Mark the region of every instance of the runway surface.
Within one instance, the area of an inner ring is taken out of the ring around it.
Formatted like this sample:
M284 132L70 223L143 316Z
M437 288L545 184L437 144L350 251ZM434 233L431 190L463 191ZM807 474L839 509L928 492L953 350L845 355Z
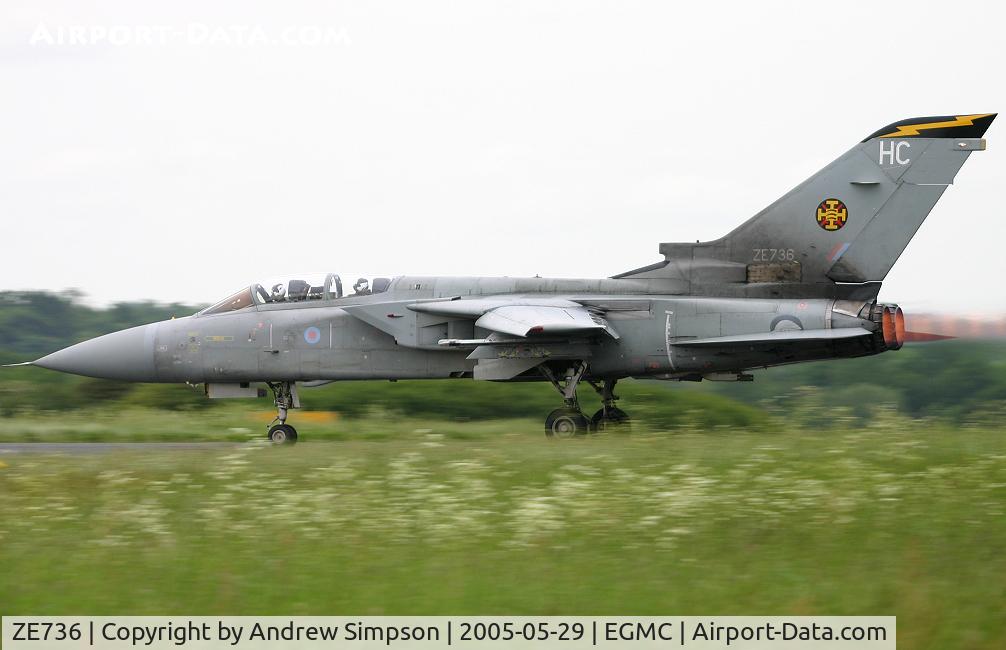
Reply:
M18 454L47 453L54 453L75 455L88 454L96 454L127 450L140 451L193 451L223 449L239 446L247 443L227 442L151 442L147 443L139 442L110 442L108 443L0 443L0 456Z

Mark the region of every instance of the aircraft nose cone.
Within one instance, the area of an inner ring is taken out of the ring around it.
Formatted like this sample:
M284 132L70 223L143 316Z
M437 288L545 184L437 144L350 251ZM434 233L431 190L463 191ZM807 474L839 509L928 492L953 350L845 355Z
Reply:
M33 365L57 371L99 378L133 381L155 381L154 340L157 324L151 324L115 332L79 343L51 354L35 361Z

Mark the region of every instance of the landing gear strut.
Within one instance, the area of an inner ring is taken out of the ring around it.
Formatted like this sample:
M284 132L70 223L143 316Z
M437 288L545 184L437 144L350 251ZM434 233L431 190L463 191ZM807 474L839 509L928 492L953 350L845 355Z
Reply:
M563 397L565 406L551 412L546 419L545 426L545 435L550 438L570 438L586 434L590 428L590 422L580 409L576 394L576 387L586 371L587 367L587 362L580 362L575 366L571 366L560 380L548 365L541 365L541 371Z
M618 398L613 392L617 379L606 378L601 381L587 380L601 397L602 407L589 420L580 409L576 393L576 387L583 378L587 369L587 363L582 361L567 368L561 377L547 365L540 366L541 372L562 395L565 406L551 412L545 420L545 435L550 438L571 438L584 435L590 431L604 431L623 426L629 422L628 414L614 405Z
M286 424L288 409L300 407L299 400L294 382L266 382L274 395L274 402L277 408L277 416L270 424L267 435L268 439L274 443L279 444L296 443L298 436L297 431L293 426Z
M604 379L601 385L593 381L589 382L596 392L601 396L602 408L595 413L591 419L591 423L595 431L602 431L620 427L628 422L630 418L626 412L616 407L615 402L619 399L613 392L617 379Z

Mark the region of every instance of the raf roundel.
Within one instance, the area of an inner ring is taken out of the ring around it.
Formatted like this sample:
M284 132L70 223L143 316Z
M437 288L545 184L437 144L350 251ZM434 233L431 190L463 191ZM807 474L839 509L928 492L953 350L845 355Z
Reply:
M304 332L304 338L307 343L311 345L317 344L320 341L321 335L319 328L313 326L308 328Z
M836 231L842 228L846 224L848 217L848 210L845 204L841 200L834 198L827 198L818 205L816 212L816 219L819 226L827 231Z

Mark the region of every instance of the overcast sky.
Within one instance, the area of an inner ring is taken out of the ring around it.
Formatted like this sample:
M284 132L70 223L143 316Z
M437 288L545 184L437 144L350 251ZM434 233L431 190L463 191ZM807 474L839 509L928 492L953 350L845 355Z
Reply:
M124 300L210 302L258 279L306 270L377 274L606 276L659 260L659 242L717 239L876 129L905 117L1006 110L1004 11L997 2L745 2L741 3L595 2L162 2L60 2L5 0L0 9L0 163L0 290L81 288L95 305ZM1006 311L1006 217L1001 196L1006 177L1006 115L988 132L989 150L972 156L885 282L882 298L919 310Z

